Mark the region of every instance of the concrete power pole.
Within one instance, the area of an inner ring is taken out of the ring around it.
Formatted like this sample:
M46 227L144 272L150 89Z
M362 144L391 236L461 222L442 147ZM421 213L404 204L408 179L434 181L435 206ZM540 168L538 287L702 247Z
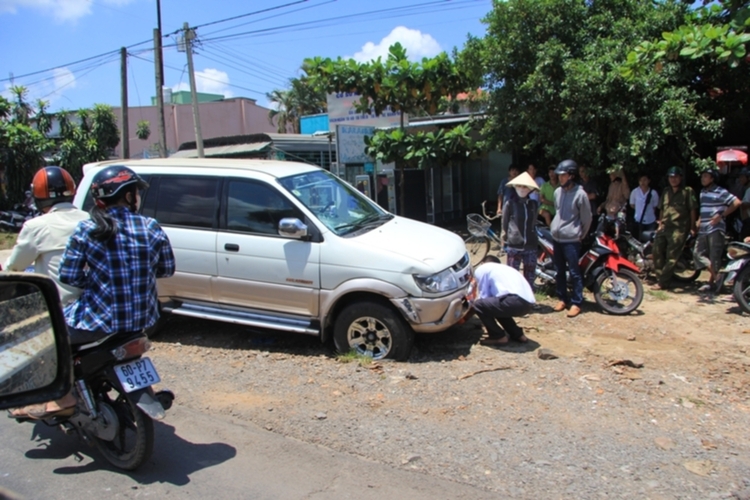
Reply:
M122 158L126 159L130 157L129 140L129 110L128 105L127 72L127 49L124 47L121 48L121 146L122 144L121 152Z
M162 69L163 69L161 58L161 36L160 29L156 28L154 31L155 77L156 89L156 96L158 116L159 148L160 157L167 158L167 149L166 134L164 112L163 87L162 83L163 79Z
M183 26L184 32L184 37L187 56L188 68L191 91L193 113L197 152L199 158L204 158L203 144L200 121L198 99L195 78L192 53L192 42L195 37L195 32L190 28L186 21Z

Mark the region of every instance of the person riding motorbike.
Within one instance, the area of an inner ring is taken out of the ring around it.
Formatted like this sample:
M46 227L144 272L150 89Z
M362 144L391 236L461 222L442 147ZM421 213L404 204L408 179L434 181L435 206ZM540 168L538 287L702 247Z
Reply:
M76 208L71 203L76 191L76 185L71 175L63 168L56 166L48 166L37 171L32 180L31 192L36 206L43 214L24 223L11 254L4 264L3 269L14 271L23 271L33 265L36 273L44 274L53 279L58 288L62 304L66 304L80 295L80 289L61 283L59 279L59 266L62 255L70 237L74 232L79 222L90 218L87 213Z
M59 267L59 278L62 283L81 288L81 295L63 309L72 346L95 342L106 336L139 332L153 325L159 317L156 279L172 276L175 270L174 254L167 235L155 220L138 214L140 191L149 185L129 168L122 166L110 166L97 173L92 180L91 193L95 202L90 219L79 223L66 248ZM72 414L76 404L75 396L71 392L60 400L31 408L17 410L10 416L41 419Z

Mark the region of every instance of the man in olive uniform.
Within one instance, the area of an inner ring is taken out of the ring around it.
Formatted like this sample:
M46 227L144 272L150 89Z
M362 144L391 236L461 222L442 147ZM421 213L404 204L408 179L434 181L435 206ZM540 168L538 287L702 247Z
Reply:
M683 249L688 233L696 234L697 202L694 191L690 187L682 185L683 173L679 167L671 167L668 172L669 188L665 189L659 205L660 219L658 223L653 249L653 259L657 282L651 289L660 290L667 289L674 272L675 265Z

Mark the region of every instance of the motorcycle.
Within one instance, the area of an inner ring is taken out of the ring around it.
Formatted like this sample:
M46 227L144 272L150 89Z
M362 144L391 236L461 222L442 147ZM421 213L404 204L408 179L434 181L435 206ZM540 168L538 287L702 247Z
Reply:
M21 204L15 204L12 210L0 211L0 232L19 232L26 221L41 214L34 208L28 208Z
M126 470L135 470L150 458L153 451L154 439L153 420L160 420L164 418L174 399L174 394L168 390L154 392L151 386L161 381L151 359L141 356L150 349L151 343L143 332L124 335L113 335L93 343L73 347L74 393L78 402L71 416L53 416L41 421L50 426L58 426L67 434L77 434L83 441L99 450L106 460L116 467ZM28 418L17 418L17 422L36 421Z
M730 260L720 272L720 283L728 283L734 280L733 289L733 293L734 297L741 309L745 312L750 313L750 264L750 243L736 241L729 243L727 250L727 256Z
M597 304L605 311L611 314L620 315L628 314L637 309L643 300L643 285L638 275L640 268L622 256L615 240L607 233L605 216L602 216L592 241L585 244L583 254L579 260L584 286L593 293ZM537 279L547 285L554 285L557 278L557 272L554 262L553 240L548 228L538 225L536 228L539 244L536 273Z
M630 232L624 231L620 236L618 242L623 254L627 256L627 259L637 265L643 275L647 276L655 270L653 259L653 246L655 234L650 234L647 241L643 242L634 237ZM699 277L701 270L695 268L692 250L695 242L695 236L689 234L679 258L675 266L673 277L674 280L681 283L688 283L693 282Z

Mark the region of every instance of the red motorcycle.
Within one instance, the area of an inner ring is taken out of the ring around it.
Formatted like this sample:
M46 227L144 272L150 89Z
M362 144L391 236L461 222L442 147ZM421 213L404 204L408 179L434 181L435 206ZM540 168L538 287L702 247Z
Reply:
M620 315L628 314L637 309L642 301L644 292L642 283L638 275L641 270L621 254L618 246L609 231L611 222L602 215L592 240L583 244L584 252L579 260L584 286L592 292L598 305L605 311L611 314ZM553 259L553 242L549 228L537 225L539 245L536 274L541 283L547 285L555 285L557 272Z

